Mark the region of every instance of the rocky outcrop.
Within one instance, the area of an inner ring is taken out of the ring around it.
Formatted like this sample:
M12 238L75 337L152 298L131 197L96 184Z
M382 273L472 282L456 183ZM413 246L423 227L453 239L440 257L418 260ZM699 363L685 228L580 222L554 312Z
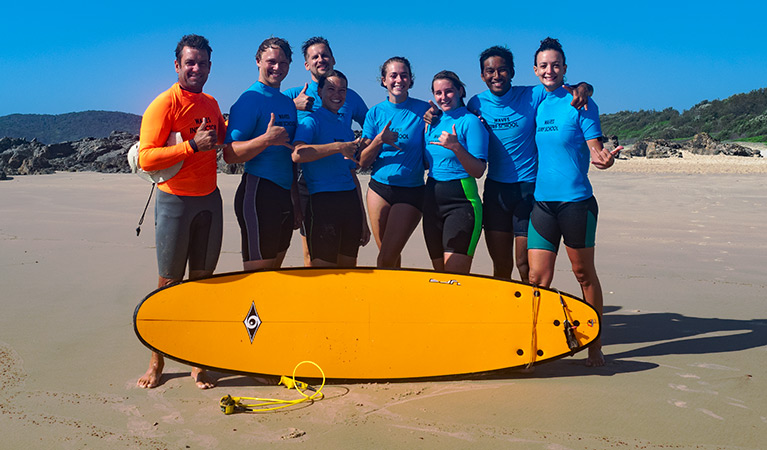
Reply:
M129 147L138 140L138 136L124 132L114 132L106 138L87 138L76 141L45 145L35 140L31 141L14 138L0 138L0 169L8 175L24 175L52 173L56 171L93 171L110 173L130 172L126 157Z
M694 154L707 155L716 155L720 154L730 156L759 157L763 156L759 151L750 149L737 144L720 142L714 139L706 133L698 133L691 140L684 142L669 141L664 139L653 139L643 140L636 142L630 152L630 156L637 156L651 158L657 158L682 157L682 151L687 151Z
M760 152L732 143L725 143L715 140L705 132L697 134L689 141L685 145L685 149L692 153L706 155L714 155L721 154L731 156L761 157Z
M682 146L677 143L662 139L655 140L646 140L640 141L634 144L633 149L628 153L632 156L635 156L651 158L657 158L682 157Z
M24 139L4 137L0 139L0 179L5 179L9 176L16 175L49 174L58 171L67 171L71 172L90 171L109 173L130 173L130 168L127 162L127 150L138 140L138 136L130 133L122 132L114 132L106 138L87 138L79 140L48 145L43 144L36 140L28 141ZM223 155L218 153L218 170L223 173L243 173L242 164L227 165L223 160Z

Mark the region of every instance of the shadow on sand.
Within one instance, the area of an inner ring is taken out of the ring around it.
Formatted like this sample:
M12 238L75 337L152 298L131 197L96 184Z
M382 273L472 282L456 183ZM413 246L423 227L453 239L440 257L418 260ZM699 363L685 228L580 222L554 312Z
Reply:
M606 307L603 322L603 345L620 344L646 344L633 349L610 355L614 358L634 358L650 356L708 354L738 351L767 345L767 320L763 319L744 320L690 317L675 313L638 313L618 314L620 307Z

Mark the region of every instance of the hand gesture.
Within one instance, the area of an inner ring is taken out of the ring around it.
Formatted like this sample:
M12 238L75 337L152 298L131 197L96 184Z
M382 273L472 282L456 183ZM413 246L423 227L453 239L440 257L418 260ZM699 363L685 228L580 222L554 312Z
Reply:
M293 150L293 146L290 139L290 135L284 127L274 125L275 119L275 114L271 113L270 121L267 126L267 128L263 135L270 146L283 146Z
M397 150L401 150L401 148L395 144L398 138L398 133L390 130L391 120L390 120L378 136L380 140L383 144L387 144L397 149Z
M197 151L203 152L218 148L217 143L218 136L215 130L208 130L207 118L203 118L201 123L192 139L196 145Z
M314 98L306 94L308 87L308 83L305 83L304 87L296 98L293 99L295 105L297 110L312 112L313 108Z
M362 137L353 141L349 142L340 143L340 147L339 151L344 157L344 158L352 161L356 164L359 164L356 153L358 149L362 143Z
M447 131L443 131L440 136L438 141L433 141L429 144L439 145L444 147L450 150L454 151L456 144L460 145L457 136L455 125L452 125L452 133L448 133Z
M423 118L426 123L431 125L436 126L439 122L442 112L433 101L429 100L430 109L424 114Z
M623 148L623 146L619 146L612 151L608 151L605 147L600 148L594 147L591 148L592 164L599 169L605 170L613 165L615 160L614 158Z
M588 111L589 90L586 83L580 83L574 87L567 85L563 85L564 89L573 96L573 100L571 101L571 105L577 109L583 108Z

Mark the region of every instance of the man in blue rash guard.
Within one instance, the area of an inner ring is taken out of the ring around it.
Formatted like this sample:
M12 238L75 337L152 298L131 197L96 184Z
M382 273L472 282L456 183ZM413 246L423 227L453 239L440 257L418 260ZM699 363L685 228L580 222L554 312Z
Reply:
M506 47L494 46L483 51L480 55L481 78L486 83L488 90L474 96L468 102L468 109L482 118L489 128L488 168L483 197L483 219L486 243L493 262L493 276L510 280L515 260L521 280L527 282L529 277L529 267L527 255L527 231L530 213L532 208L537 166L537 152L534 139L536 109L546 95L543 86L512 86L511 81L514 75L513 55ZM584 106L593 89L586 83L580 83L573 88L567 87L573 94L573 107L578 108Z
M291 143L297 124L296 111L293 102L279 91L281 82L288 73L292 52L287 41L279 38L269 38L261 43L256 54L256 60L259 70L259 80L243 93L231 108L226 141L233 144L225 148L224 156L227 163L244 162L244 173L236 194L234 205L242 236L242 253L244 270L280 267L289 245L293 229L293 206L290 193L294 178ZM246 149L241 146L242 142L252 139L262 140L261 145Z
M320 78L333 71L335 63L334 57L328 41L324 37L317 36L309 39L302 44L302 50L305 60L305 69L310 72L311 80L303 86L295 87L287 90L283 93L293 100L297 110L299 122L312 112L318 110L322 104L318 90L318 82ZM339 111L338 114L351 129L352 120L362 126L368 109L363 99L353 89L347 89L346 101Z
M297 110L299 122L321 107L322 101L319 96L318 87L318 80L333 70L336 63L328 41L324 37L316 36L309 39L302 44L302 50L305 60L305 67L311 76L311 81L302 86L296 87L287 90L283 93L293 100ZM346 101L337 114L342 118L349 129L351 129L352 120L363 126L368 108L360 96L353 90L347 89ZM303 214L308 198L305 182L299 164L298 177L298 192L301 205L299 214ZM310 258L306 241L305 230L301 227L305 266L310 266ZM300 221L301 217L296 218Z

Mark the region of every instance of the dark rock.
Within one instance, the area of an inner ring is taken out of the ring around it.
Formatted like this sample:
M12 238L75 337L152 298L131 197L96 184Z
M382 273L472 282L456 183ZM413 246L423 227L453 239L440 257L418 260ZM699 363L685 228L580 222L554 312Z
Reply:
M724 143L716 140L704 132L695 135L691 140L686 143L685 149L695 154L708 155L714 155L721 154L729 156L761 157L761 152L731 143Z
M658 139L656 140L645 140L639 141L634 144L633 149L629 152L630 156L635 156L651 158L683 157L681 151L682 147L680 144L663 139Z
M70 155L75 152L75 150L70 142L61 143L48 145L45 151L43 156L49 159L61 158L66 157Z
M0 139L0 169L11 175L19 175L52 173L56 171L93 171L113 173L121 172L125 173L130 172L126 157L128 149L138 140L138 136L124 132L114 132L106 138L87 138L79 140L49 145L47 146L35 140L29 141L24 139L6 138Z

